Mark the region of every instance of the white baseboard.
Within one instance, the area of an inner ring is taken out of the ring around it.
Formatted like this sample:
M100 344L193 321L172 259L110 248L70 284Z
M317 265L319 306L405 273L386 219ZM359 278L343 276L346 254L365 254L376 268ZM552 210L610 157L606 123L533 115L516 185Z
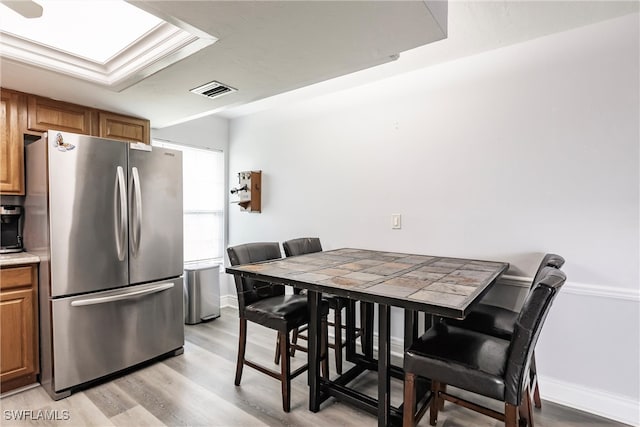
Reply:
M614 420L634 426L640 426L640 402L627 397L562 381L544 376L539 376L538 380L543 399L566 406Z
M231 307L237 309L238 309L238 303L237 296L235 295L222 295L220 298L220 306L223 307Z

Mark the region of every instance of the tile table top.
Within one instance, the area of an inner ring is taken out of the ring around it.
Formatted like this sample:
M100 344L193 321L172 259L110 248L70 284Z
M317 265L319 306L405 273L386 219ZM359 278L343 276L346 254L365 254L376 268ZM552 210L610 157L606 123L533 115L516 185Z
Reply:
M343 248L264 262L228 267L226 272L275 283L280 283L327 293L419 310L452 317L464 317L472 303L483 294L509 267L508 263L500 262L376 251L361 249Z

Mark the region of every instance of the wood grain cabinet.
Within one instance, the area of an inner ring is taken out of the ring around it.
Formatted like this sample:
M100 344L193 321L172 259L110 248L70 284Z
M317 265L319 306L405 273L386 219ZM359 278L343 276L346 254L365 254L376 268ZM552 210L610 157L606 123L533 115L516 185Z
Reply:
M28 130L43 132L52 129L71 132L81 134L91 134L91 110L86 107L46 98L35 96L29 96L28 101Z
M101 137L129 142L141 142L146 144L150 144L150 124L149 120L141 119L101 111L98 112L99 122L99 131L97 136Z
M0 96L1 100L0 105L0 121L1 125L0 134L0 193L10 195L25 195L24 176L24 147L23 136L20 131L19 114L19 110L20 102L25 100L19 94L2 90Z
M37 320L37 264L0 268L0 389L1 393L36 382L39 371Z
M0 110L0 195L25 195L24 168L24 139L26 134L33 138L38 138L45 132L50 129L101 137L127 142L150 144L150 124L149 120L119 114L12 90L0 88L1 99Z

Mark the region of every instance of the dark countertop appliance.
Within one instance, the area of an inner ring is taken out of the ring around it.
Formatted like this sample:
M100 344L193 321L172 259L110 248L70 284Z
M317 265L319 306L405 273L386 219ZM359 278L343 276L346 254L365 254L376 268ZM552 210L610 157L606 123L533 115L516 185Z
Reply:
M19 252L23 252L23 239L22 232L23 218L22 213L23 211L21 206L7 205L2 205L0 208L1 234L0 241L0 254Z

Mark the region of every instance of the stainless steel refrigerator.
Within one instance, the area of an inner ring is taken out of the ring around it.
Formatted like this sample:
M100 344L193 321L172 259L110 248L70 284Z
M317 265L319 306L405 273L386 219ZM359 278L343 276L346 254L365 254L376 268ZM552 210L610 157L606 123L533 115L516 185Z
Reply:
M184 341L183 310L183 255L182 152L139 144L132 144L53 130L49 130L42 138L26 146L25 249L41 257L39 272L39 306L41 370L41 384L55 400L68 396L79 386L162 355L182 353Z

